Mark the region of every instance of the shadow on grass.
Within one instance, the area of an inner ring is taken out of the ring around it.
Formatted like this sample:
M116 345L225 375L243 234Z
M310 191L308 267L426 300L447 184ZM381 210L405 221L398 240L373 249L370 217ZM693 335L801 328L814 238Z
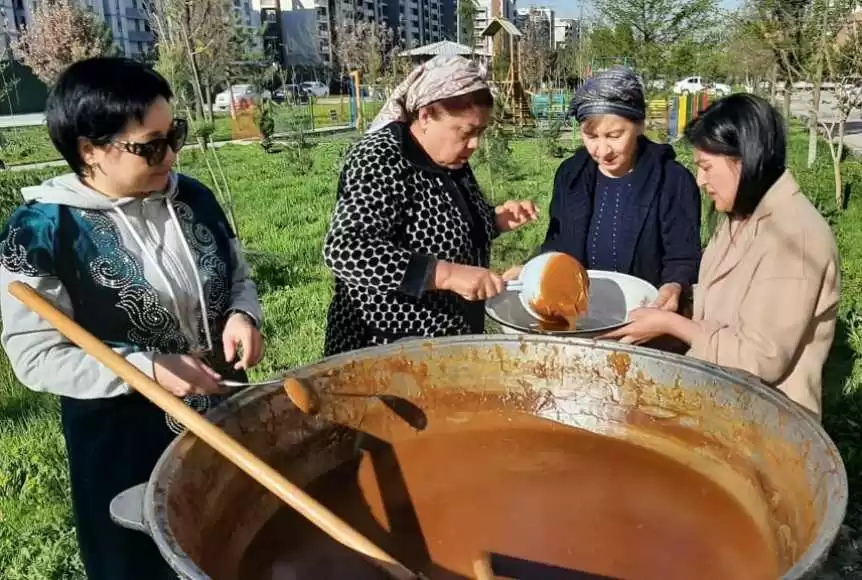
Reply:
M839 448L849 480L850 493L845 524L834 546L823 572L823 578L844 577L862 572L862 560L858 545L862 528L862 430L859 425L862 420L862 391L852 379L859 355L852 346L857 342L856 331L845 317L838 317L835 340L824 370L823 379L824 390L823 399L824 406L823 419L824 427Z

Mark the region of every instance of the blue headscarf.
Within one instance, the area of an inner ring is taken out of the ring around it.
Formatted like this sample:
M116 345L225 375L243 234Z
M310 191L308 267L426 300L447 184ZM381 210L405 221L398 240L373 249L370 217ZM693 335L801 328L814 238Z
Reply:
M636 122L644 120L646 112L646 106L642 82L636 73L629 68L619 66L600 72L590 78L579 88L571 102L569 113L580 123L591 116L610 114L617 115Z

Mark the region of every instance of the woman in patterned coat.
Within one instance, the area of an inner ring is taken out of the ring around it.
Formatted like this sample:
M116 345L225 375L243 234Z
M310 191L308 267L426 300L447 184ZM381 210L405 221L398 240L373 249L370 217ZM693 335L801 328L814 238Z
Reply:
M29 389L60 395L61 421L68 454L73 508L82 560L89 580L156 580L175 578L148 536L116 526L110 519L109 504L115 495L147 480L158 458L181 427L5 291L10 281L25 281L143 372L200 412L219 402L218 373L239 378L261 358L260 309L256 290L236 239L213 193L196 181L171 171L186 136L186 122L173 118L169 104L172 94L166 80L140 63L118 58L96 58L75 63L58 78L47 103L47 123L51 139L74 173L22 190L25 202L10 218L0 238L0 307L2 311L2 344L18 379Z
M335 294L328 313L325 352L329 355L410 337L476 334L484 332L484 301L505 289L501 276L489 270L490 243L501 232L511 231L537 219L534 203L510 201L493 208L483 197L468 162L489 122L494 102L489 88L476 65L461 57L436 57L415 69L393 94L363 139L353 148L342 171L334 215L325 241L324 258L335 277Z

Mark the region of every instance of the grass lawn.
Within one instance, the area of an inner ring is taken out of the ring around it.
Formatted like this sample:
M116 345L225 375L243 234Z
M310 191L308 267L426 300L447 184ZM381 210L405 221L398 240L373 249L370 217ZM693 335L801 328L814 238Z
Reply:
M283 105L275 107L275 129L277 133L291 133L300 129L307 132L325 127L351 124L350 100L346 97L323 104L289 106ZM8 128L0 130L0 159L8 166L48 162L61 159L51 143L45 126L29 126L25 127ZM215 117L213 140L217 142L249 137L249 129L256 136L259 136L252 120L236 122L231 120L225 113ZM380 102L364 101L361 108L363 118L370 122L382 106Z
M267 357L254 374L258 377L319 358L322 348L325 313L331 293L331 281L321 259L321 244L334 201L335 187L347 141L319 143L308 155L313 165L300 165L294 152L266 155L255 145L231 145L219 150L235 195L240 234L249 250L267 318L263 331L267 341ZM58 424L58 406L52 397L29 393L15 381L4 358L0 357L0 578L6 580L83 578L70 520L64 450ZM862 475L862 432L858 424L862 409L860 355L862 344L862 280L862 200L852 196L847 210L839 214L833 210L831 168L826 150L814 170L804 170L805 138L796 134L791 143L792 164L803 187L828 216L835 229L842 252L844 283L840 323L833 355L826 370L826 426L841 447L855 491ZM510 163L495 156L494 164L476 163L475 170L487 196L497 202L512 198L533 198L546 214L554 173L561 160L547 155L541 141L515 141ZM495 246L494 263L499 269L520 261L535 248L544 234L545 223L504 237ZM5 215L16 202L8 193L27 183L36 182L55 170L32 173L0 173L0 215ZM182 170L210 182L199 151L183 153ZM862 162L848 159L843 168L853 194L862 195ZM852 554L835 563L839 578L862 572ZM858 529L861 494L854 496L848 523ZM690 164L688 152L680 150L681 157Z

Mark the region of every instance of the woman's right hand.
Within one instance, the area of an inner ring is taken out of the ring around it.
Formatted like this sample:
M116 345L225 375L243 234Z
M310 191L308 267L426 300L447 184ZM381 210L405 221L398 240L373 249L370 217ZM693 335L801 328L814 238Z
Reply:
M167 354L156 354L154 358L154 379L166 390L178 397L182 397L193 394L216 394L220 392L220 388L217 382L221 379L220 375L196 358L189 355Z
M502 293L505 288L505 282L501 276L485 268L471 266L446 262L438 262L435 274L435 289L453 292L467 300L474 301L486 300Z

